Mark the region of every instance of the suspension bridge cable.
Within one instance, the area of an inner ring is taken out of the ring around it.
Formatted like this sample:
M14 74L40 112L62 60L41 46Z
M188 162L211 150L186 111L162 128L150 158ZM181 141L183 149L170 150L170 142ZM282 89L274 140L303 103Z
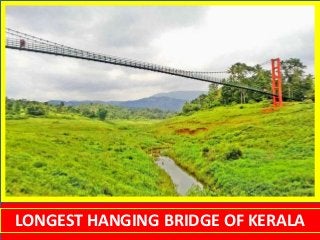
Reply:
M44 39L28 34L17 31L7 27L6 32L7 37L6 40L6 48L28 51L63 56L100 62L111 64L140 69L163 73L196 80L213 83L244 89L257 92L271 96L275 95L270 92L241 84L239 83L232 83L225 81L225 78L214 76L217 74L230 74L225 71L215 72L203 71L205 72L183 70L137 60L92 52L74 48Z

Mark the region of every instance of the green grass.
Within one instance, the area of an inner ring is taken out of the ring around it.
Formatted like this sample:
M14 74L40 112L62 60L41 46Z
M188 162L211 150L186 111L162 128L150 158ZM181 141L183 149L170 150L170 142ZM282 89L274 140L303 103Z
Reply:
M182 167L195 176L207 186L207 194L217 196L309 196L314 195L314 113L313 104L305 104L287 104L283 108L275 110L264 108L263 104L250 104L242 106L220 107L210 111L201 111L187 117L183 116L167 120L155 129L156 135L161 136L163 141L170 143L165 153L170 156ZM231 152L237 150L243 154L235 159L227 159Z
M141 134L135 132L130 123L106 123L98 121L82 119L67 120L63 119L58 120L41 118L33 118L25 120L13 120L7 121L7 133L6 184L7 195L16 196L26 195L35 196L133 196L175 195L174 188L168 176L155 165L151 156L144 151L141 141L148 145L148 140Z
M146 121L113 120L104 122L77 117L59 118L33 118L17 120L7 120L6 159L6 191L8 196L153 196L176 195L174 187L169 178L154 162L154 156L162 154L172 157L176 163L193 175L206 186L203 192L196 191L191 194L219 196L309 196L314 195L314 104L291 103L280 109L274 110L260 103L216 108L209 111L200 111L188 116L179 116L164 120Z

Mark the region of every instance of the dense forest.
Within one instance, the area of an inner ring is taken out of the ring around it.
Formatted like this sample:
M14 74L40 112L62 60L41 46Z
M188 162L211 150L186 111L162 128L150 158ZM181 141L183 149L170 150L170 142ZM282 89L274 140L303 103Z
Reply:
M59 105L51 104L45 102L31 101L23 99L17 100L6 98L6 119L21 119L31 117L61 117L82 116L94 119L104 120L109 119L163 119L173 115L174 113L168 111L164 111L157 109L151 109L145 108L141 109L135 108L129 108L114 106L106 104L93 103L87 104L82 104L78 106L65 106L63 101Z
M220 86L216 84L211 84L209 88L208 94L202 94L197 98L185 104L183 108L183 114L194 112L203 109L209 109L217 106L249 103L258 102L268 100L267 96L261 93L251 91L227 86ZM282 61L282 71L283 91L284 101L302 101L307 100L314 101L314 77L310 74L305 74L305 70L306 66L302 63L300 59L294 58L290 58L290 59ZM235 63L228 69L229 77L223 80L228 83L241 84L268 91L271 90L271 75L269 70L263 69L261 65L249 66L244 63Z

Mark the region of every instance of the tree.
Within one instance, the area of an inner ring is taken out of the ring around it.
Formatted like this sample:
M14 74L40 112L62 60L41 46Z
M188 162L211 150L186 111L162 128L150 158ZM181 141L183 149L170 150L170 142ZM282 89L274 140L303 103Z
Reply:
M237 85L248 85L248 76L250 76L253 69L254 68L249 66L244 63L239 63L239 62L234 64L230 67L228 71L230 75L228 79L225 80L229 83L231 83ZM243 103L247 102L247 90L228 86L223 86L222 93L222 103L228 103L226 104L233 102L239 103Z
M20 114L21 107L19 102L17 101L15 101L13 105L13 110L16 114Z
M81 113L82 113L83 116L91 118L95 118L96 116L95 112L89 109L85 108L86 109L83 109Z
M233 102L240 103L242 98L241 99L241 94L239 89L230 86L224 85L221 89L221 98L220 100L221 104L227 105L232 103ZM229 79L224 82L226 82L232 84L238 84L238 83L230 78Z
M192 103L186 102L183 107L182 110L183 113L186 114L196 111L200 110L201 108L201 106L197 103Z
M246 85L268 92L269 91L271 91L271 76L270 71L266 70L261 67L261 65L255 65L251 70L251 75L246 82ZM247 94L248 101L251 100L257 101L261 101L266 98L266 95L258 92L252 91L248 91Z
M58 112L62 112L64 109L65 103L62 101L61 101L58 106L57 108Z
M315 97L314 80L314 76L310 74L308 74L305 78L305 85L304 87L305 91L305 95L306 99L311 99L309 100L315 101Z
M236 103L247 103L251 101L257 102L265 100L267 96L263 93L230 86L230 85L241 86L241 85L250 87L267 92L271 92L271 74L269 70L263 69L261 65L249 66L244 63L237 62L231 66L228 71L230 75L228 78L222 80L222 83L227 84L220 87L216 84L211 84L209 87L209 91L207 95L200 95L199 97L183 106L183 113L193 112L199 109L207 109L212 108L220 104L226 105ZM304 69L306 68L299 59L292 58L282 62L283 76L283 97L287 96L299 101L306 99L310 99L314 101L314 78L312 74L305 75Z
M14 103L10 98L9 100L6 96L6 111L8 112L12 110L13 108L13 103Z
M209 85L208 100L208 104L209 108L216 107L214 106L220 105L221 95L221 86L220 88L218 84L215 84L213 83Z
M38 116L45 115L45 110L40 106L34 105L29 106L27 108L27 112L29 115Z
M294 82L295 79L294 78L298 76L302 76L304 73L304 69L307 67L297 58L291 58L287 60L281 62L281 66L283 71L283 75L285 82L290 83Z
M105 120L105 119L107 115L107 110L102 108L99 108L97 113L98 117L101 121Z
M290 58L290 59L283 61L282 60L283 78L283 95L287 96L295 100L301 101L305 99L308 91L312 90L312 78L309 77L311 76L304 76L305 72L304 69L307 67L297 58Z

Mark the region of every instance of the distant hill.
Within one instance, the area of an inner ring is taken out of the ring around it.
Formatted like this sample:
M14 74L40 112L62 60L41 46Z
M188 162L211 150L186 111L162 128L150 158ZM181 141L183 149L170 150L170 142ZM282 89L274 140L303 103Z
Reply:
M200 95L206 93L206 91L171 91L173 92L159 93L152 96L153 97L167 97L172 98L185 100L190 101L196 98Z
M80 101L68 101L54 100L48 101L49 104L58 105L63 101L65 106L77 106L83 104L97 103L102 104L107 104L124 107L131 108L145 108L158 109L166 111L171 111L175 112L181 110L185 102L196 98L200 95L206 92L202 91L175 91L173 92L159 93L149 97L136 100L124 101L92 101L88 100Z
M130 108L155 108L163 110L173 111L177 111L181 110L185 102L185 100L172 98L168 97L157 97L151 96L153 97L144 98L136 100L128 101L114 101L108 102L108 104L125 107Z
M52 100L48 101L48 103L54 105L58 105L62 102L63 102L65 106L78 106L84 104L91 104L89 103L98 104L106 104L108 103L104 101L94 100L90 100L92 101L88 100L78 101L74 100L70 101L56 100Z

